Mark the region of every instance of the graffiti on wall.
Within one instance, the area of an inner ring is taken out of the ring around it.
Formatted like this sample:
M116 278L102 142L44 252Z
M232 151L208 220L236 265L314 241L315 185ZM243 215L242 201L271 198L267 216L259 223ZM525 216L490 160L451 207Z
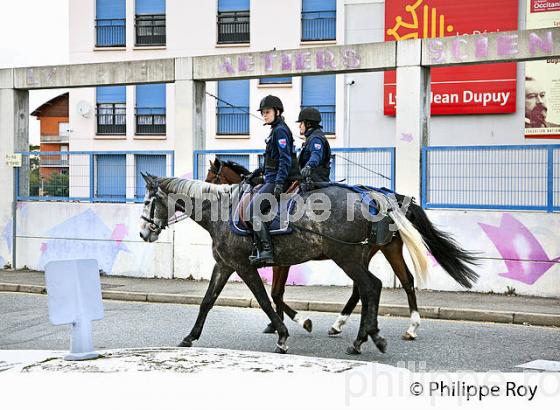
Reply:
M42 270L46 263L52 260L59 260L79 258L92 258L97 260L100 268L105 272L110 274L119 252L130 252L122 240L129 234L125 224L117 224L111 230L91 208L55 226L46 232L50 239L40 245L41 258L38 265Z
M500 273L500 276L518 281L531 285L533 284L557 263L560 262L560 257L551 260L538 240L530 230L522 223L512 215L507 213L502 216L500 225L496 227L488 224L479 223L479 225L489 238L503 258L507 268L507 272Z

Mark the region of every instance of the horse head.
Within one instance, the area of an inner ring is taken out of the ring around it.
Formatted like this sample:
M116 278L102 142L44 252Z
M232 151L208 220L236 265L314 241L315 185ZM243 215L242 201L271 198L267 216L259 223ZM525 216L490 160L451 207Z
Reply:
M144 206L141 217L140 236L145 242L153 242L157 240L162 230L166 228L168 224L168 195L159 187L158 177L147 173L141 173L146 183L146 191L144 199Z

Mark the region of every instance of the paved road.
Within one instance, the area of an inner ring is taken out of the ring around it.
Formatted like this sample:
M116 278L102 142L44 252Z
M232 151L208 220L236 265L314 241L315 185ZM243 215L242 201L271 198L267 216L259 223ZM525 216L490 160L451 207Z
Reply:
M399 339L408 326L408 319L381 317L380 327L389 344L388 352L383 355L376 350L370 341L361 356L349 357L356 360L374 361L397 366L406 366L412 370L445 371L473 370L478 371L519 371L514 366L537 359L560 360L560 329L528 326L433 320L423 320L418 340L410 343ZM94 344L98 349L109 348L163 346L174 346L187 334L194 322L198 310L197 306L104 301L106 319L94 323ZM69 349L69 326L54 327L48 323L47 296L0 292L0 349ZM277 337L260 333L268 321L263 312L257 309L229 308L216 307L210 313L202 337L196 346L271 352L274 348ZM354 316L341 337L328 338L325 333L337 315L324 313L308 312L314 323L314 330L311 335L290 321L288 325L291 335L289 342L291 354L348 359L344 352L357 332L358 316Z

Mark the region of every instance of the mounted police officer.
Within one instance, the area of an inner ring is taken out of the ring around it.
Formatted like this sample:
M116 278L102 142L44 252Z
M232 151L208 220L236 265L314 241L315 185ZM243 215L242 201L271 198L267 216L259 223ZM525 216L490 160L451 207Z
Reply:
M299 156L299 165L301 169L301 176L312 183L317 182L329 182L331 152L330 145L325 136L321 124L321 114L317 109L310 107L303 108L298 117L300 134L305 137L305 142L303 143L301 152Z
M251 256L251 263L256 266L274 265L274 251L268 227L260 218L271 209L272 204L265 198L258 198L264 194L273 194L279 204L280 196L289 186L292 181L300 178L292 133L284 121L282 115L284 108L280 98L269 94L261 100L259 108L265 124L271 126L271 131L266 140L266 149L264 157L264 185L254 195L249 208L250 221L253 227L254 239L257 246L257 254ZM260 214L255 208L260 201Z

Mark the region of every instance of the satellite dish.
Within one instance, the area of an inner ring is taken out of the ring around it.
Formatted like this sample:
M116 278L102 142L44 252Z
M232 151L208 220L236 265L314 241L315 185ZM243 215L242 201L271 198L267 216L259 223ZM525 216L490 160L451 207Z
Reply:
M90 118L92 110L92 108L90 104L86 101L81 100L77 103L76 107L79 114L84 118Z

